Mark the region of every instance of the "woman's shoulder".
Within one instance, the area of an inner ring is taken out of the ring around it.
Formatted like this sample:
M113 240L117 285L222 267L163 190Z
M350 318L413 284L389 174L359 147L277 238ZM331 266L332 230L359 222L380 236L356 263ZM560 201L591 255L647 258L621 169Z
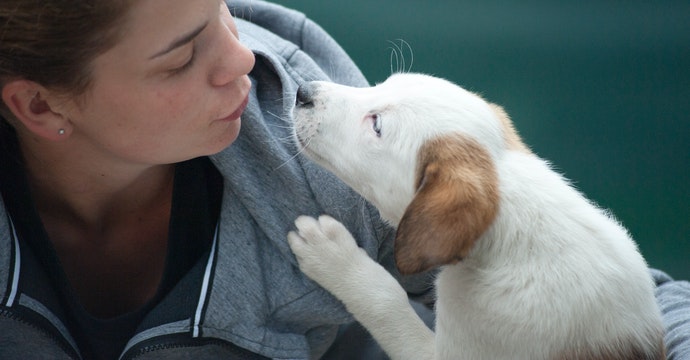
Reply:
M229 8L235 19L251 23L262 29L274 34L281 38L299 46L302 40L303 27L308 20L305 14L295 10L287 8L281 5L258 0L233 0L227 2Z
M321 27L302 13L276 4L258 0L232 0L227 3L236 21L240 34L240 39L258 55L271 59L278 69L287 66L293 69L290 75L297 78L298 83L302 80L328 80L351 86L368 86L368 82L360 70L341 46Z

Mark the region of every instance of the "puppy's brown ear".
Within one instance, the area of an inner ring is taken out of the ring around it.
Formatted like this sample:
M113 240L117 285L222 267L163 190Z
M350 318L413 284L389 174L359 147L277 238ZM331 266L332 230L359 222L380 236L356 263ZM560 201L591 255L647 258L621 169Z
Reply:
M398 226L395 244L395 255L398 268L402 274L412 274L422 272L441 265L454 263L464 258L472 248L475 242L487 229L493 221L498 210L499 199L498 180L493 162L487 150L474 140L458 134L454 134L433 139L423 146L418 156L417 193L405 212Z

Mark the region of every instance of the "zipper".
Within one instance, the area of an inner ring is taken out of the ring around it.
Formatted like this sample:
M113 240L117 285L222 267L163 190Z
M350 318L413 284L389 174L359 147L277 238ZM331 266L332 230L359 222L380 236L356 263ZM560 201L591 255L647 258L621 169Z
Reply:
M147 340L142 343L138 349L133 348L123 354L120 360L136 360L148 355L159 351L179 349L180 350L197 348L205 346L218 346L227 350L228 360L268 360L269 358L251 352L235 345L229 342L218 339L189 338L187 334L176 334L174 335L165 335L160 337Z
M43 335L50 340L61 349L63 353L73 360L81 360L81 356L68 344L64 340L64 338L56 333L38 325L34 322L29 321L17 313L6 308L2 308L0 311L0 317L17 322L30 328Z

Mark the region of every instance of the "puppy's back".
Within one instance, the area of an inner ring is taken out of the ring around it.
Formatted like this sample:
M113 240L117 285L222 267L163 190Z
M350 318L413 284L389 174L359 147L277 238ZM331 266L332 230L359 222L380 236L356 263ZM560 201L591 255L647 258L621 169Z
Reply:
M477 242L474 251L462 262L443 271L438 281L439 311L449 311L454 315L439 314L439 337L459 326L466 335L474 339L476 347L492 338L514 352L501 355L500 346L494 347L496 358L519 358L522 350L525 358L586 359L664 359L664 353L661 317L653 293L654 285L646 264L626 230L608 214L594 205L549 167L548 163L534 155L523 151L509 151L497 163L500 185L500 210L492 226Z

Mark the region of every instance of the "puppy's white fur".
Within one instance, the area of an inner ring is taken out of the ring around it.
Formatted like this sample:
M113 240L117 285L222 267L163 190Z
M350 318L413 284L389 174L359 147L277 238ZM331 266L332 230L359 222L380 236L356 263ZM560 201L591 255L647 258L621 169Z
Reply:
M325 215L317 219L302 217L296 220L297 231L287 236L302 271L340 299L393 359L664 359L663 332L648 267L624 228L584 197L523 144L502 109L445 80L418 74L397 74L376 87L356 89L323 82L305 84L300 90L294 116L296 137L306 154L341 178L377 207L384 218L398 227L395 248L397 265L402 273L415 273L442 266L436 282L436 335L427 328L409 306L405 291L383 268L368 257L341 223Z

